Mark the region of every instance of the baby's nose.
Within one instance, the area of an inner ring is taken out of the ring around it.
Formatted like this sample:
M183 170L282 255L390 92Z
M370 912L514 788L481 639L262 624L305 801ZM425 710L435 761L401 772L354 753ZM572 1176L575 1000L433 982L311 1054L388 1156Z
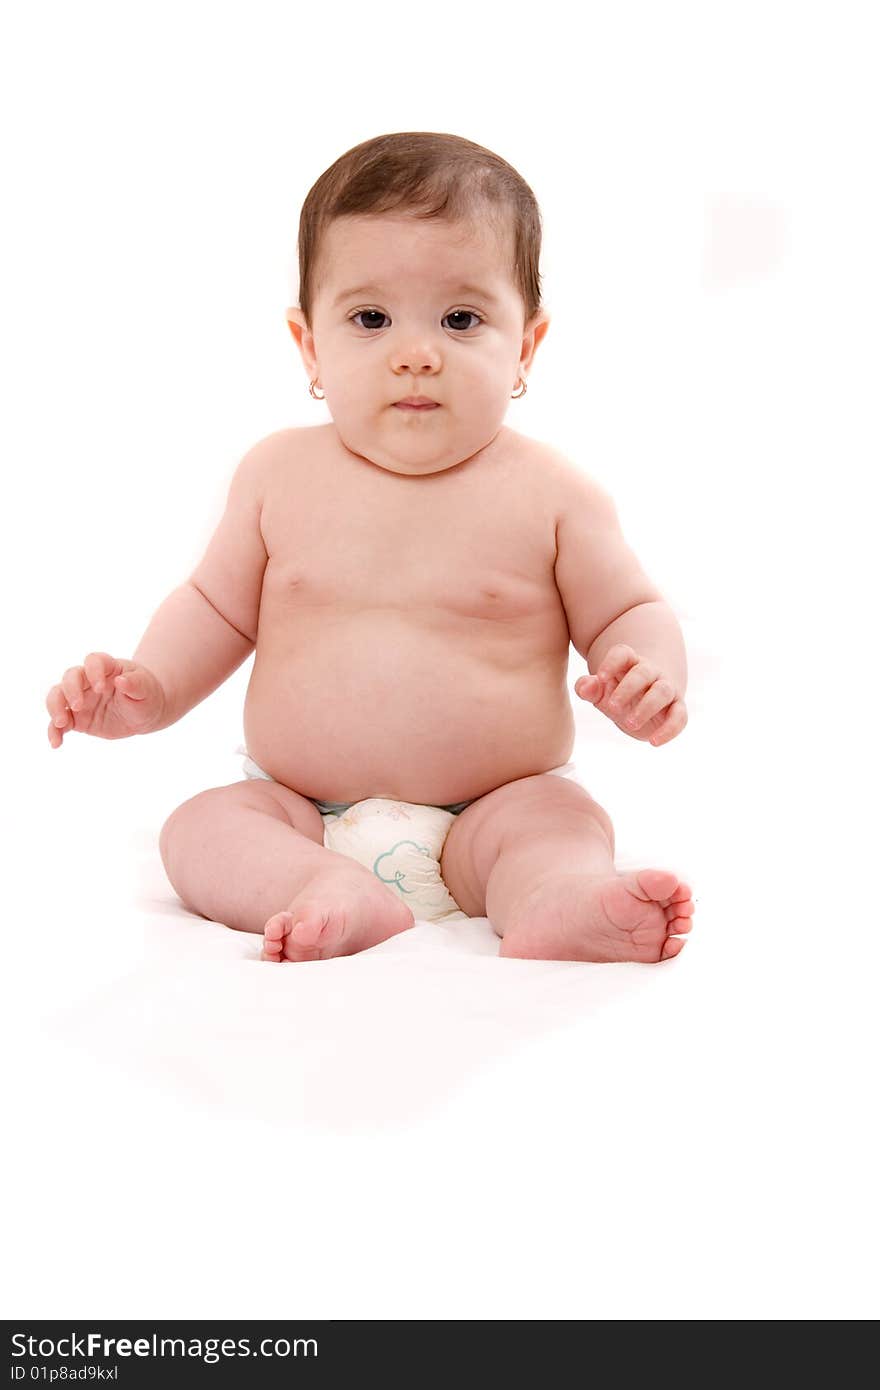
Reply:
M392 352L391 361L393 369L398 373L408 371L415 374L437 372L441 364L440 353L433 347L424 343L410 343L409 345L403 344Z

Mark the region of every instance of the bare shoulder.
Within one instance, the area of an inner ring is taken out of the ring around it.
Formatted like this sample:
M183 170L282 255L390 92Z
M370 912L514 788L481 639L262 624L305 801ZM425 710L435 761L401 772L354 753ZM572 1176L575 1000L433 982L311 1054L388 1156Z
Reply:
M615 511L613 500L607 492L589 472L561 449L549 443L510 431L525 463L534 473L536 483L551 495L560 521L572 516L583 518L590 514L598 520L613 518Z
M271 486L278 478L288 475L298 461L311 457L319 442L320 426L308 427L285 427L262 437L245 453L239 465L239 474L244 485L252 488L263 499Z
M291 459L302 455L315 445L317 438L321 431L321 427L286 427L270 433L256 441L244 457L251 462L255 472L261 464L264 467L280 466Z

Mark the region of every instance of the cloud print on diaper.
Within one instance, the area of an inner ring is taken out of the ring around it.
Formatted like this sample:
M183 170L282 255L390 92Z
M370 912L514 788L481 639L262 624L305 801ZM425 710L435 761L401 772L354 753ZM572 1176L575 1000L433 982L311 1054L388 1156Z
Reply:
M440 862L445 839L455 817L443 809L424 804L395 802L384 798L371 798L353 805L342 818L331 813L323 815L326 847L354 859L394 892L398 892L417 920L432 921L467 920L443 881Z
M411 849L432 860L431 850L427 847L411 840L405 840L397 843L389 850L378 856L373 865L373 873L384 883L396 887L403 893L415 893L418 888L407 888L402 885L408 871L412 873L412 865L407 866L408 855L404 851ZM393 863L396 854L398 858L398 868ZM384 864L381 871L379 867L385 861L393 861ZM391 877L385 877L390 871Z

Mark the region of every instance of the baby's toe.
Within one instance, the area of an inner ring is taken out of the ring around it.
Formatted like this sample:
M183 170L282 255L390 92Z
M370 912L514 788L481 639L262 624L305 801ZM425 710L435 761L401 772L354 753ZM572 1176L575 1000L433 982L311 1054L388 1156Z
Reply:
M284 946L284 955L287 960L300 962L314 961L338 954L345 930L345 912L337 905L322 908L316 905L298 903L293 914L294 920Z
M692 922L690 916L670 916L667 925L667 930L670 935L680 935L689 933L692 928Z
M660 956L661 960L669 959L677 955L683 948L685 942L675 936L671 936L666 939L663 945Z
M267 921L264 928L264 938L267 943L274 943L280 946L284 939L289 934L292 923L292 917L289 912L285 911L276 914Z
M672 902L664 908L665 916L670 923L676 919L688 919L694 915L695 908L692 899L682 902Z
M677 889L672 896L672 902L682 902L691 899L692 895L692 888L686 883L681 880Z
M689 885L682 882L668 901L664 905L664 910L667 923L667 931L669 935L683 935L690 932L692 926L691 919L695 911L695 906Z
M290 930L291 944L295 943L301 947L314 947L319 944L327 928L329 920L329 911L306 905L297 905L296 918Z
M659 903L669 902L679 887L678 877L671 871L652 869L637 871L635 878L639 888L647 900L652 900Z
M285 940L290 931L292 919L288 912L280 912L269 919L264 926L262 960L281 961Z

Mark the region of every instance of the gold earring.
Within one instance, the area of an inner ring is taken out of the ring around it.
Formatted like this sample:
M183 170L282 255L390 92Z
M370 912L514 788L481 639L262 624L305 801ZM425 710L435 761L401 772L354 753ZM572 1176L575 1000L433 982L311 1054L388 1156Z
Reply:
M526 382L519 376L517 384L522 384L522 391L511 395L511 399L518 399L525 395L527 390Z
M310 384L309 388L311 396L316 400L321 400L325 399L325 394L317 395L314 389L318 379L316 377Z

